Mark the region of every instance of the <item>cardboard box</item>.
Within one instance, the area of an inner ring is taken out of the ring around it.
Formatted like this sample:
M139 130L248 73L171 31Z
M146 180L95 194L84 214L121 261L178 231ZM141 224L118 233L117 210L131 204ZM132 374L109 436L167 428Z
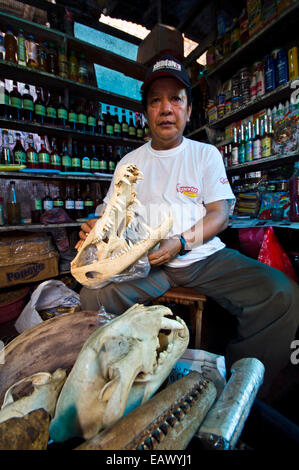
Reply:
M182 34L173 27L161 24L157 24L141 43L138 50L137 58L137 62L144 64L149 64L155 60L161 53L173 55L180 60L184 60L184 43Z
M0 237L0 288L20 284L48 279L58 275L58 253L54 248L50 237L44 233L37 233L19 232L16 234L2 234Z

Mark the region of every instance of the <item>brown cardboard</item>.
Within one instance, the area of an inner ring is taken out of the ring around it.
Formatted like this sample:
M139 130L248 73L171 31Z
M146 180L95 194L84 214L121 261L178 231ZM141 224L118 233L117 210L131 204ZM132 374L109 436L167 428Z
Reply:
M162 24L157 24L141 43L138 49L137 62L144 64L148 64L154 60L161 52L172 55L181 60L184 58L184 43L182 34L173 27Z
M55 253L52 256L42 257L38 259L29 261L24 263L19 263L0 267L0 288L13 286L13 285L39 281L52 278L59 274L58 267L58 257Z

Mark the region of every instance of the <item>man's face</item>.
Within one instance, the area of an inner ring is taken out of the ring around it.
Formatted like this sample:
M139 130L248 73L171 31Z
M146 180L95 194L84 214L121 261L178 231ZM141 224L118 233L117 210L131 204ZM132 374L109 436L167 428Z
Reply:
M152 147L157 150L165 150L173 148L177 146L181 143L184 130L191 113L192 105L188 107L186 90L180 82L173 78L163 77L154 81L150 86L147 97L147 108L146 115L150 129L152 138Z

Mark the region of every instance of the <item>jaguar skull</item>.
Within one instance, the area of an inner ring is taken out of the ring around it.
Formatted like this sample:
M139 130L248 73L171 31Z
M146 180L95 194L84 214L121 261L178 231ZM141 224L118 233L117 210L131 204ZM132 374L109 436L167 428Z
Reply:
M66 372L61 369L57 369L53 374L46 372L39 372L24 378L11 386L6 392L0 414L0 422L2 422L13 417L22 417L34 410L42 408L48 412L53 417L58 396L66 379ZM22 395L26 395L18 399L13 396L17 394L17 389L23 389ZM24 394L26 387L29 388L31 393Z
M172 227L173 219L171 211L164 217L160 225L154 229L143 223L144 237L136 243L126 240L125 231L132 221L134 214L133 204L140 204L136 197L134 186L143 177L135 164L127 164L119 167L114 176L114 188L113 193L102 215L98 220L86 239L79 249L77 254L71 264L71 272L78 282L87 287L97 287L101 283L120 273L133 264L168 234Z
M146 307L140 304L136 304L107 324L97 329L87 340L83 346L58 398L55 415L50 427L50 436L55 441L61 442L76 436L81 436L88 439L95 435L98 431L113 424L125 414L148 400L157 390L170 373L174 365L186 349L189 341L189 332L184 322L177 316L175 320L168 318L172 313L170 309L164 306L158 305Z

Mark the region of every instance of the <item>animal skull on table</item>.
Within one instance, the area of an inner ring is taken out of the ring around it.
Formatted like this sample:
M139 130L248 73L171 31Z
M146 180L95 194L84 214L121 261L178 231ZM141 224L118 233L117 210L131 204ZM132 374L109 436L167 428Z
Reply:
M143 223L143 228L146 232L145 238L135 243L126 240L124 235L134 216L133 204L140 203L137 199L134 184L143 178L136 165L131 163L120 166L114 176L114 188L113 193L102 215L88 235L71 264L71 272L78 282L87 287L96 287L101 283L120 273L133 264L165 237L171 229L173 224L173 218L170 208L169 213L155 230Z
M76 436L81 436L88 439L95 435L98 431L113 424L124 415L149 399L154 394L170 373L174 365L186 350L189 340L189 331L184 322L177 316L175 320L167 317L172 314L170 309L162 305L158 305L146 307L139 304L135 304L120 316L95 331L87 340L83 346L58 398L55 415L50 427L50 436L54 441L61 442Z

